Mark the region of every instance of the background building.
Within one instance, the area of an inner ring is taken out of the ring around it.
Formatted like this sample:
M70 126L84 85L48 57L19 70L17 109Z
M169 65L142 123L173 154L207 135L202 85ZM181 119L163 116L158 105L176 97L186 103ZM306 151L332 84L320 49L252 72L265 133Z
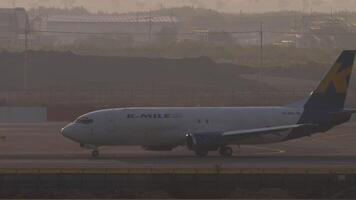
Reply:
M28 17L26 12L25 9L21 8L10 9L0 8L0 41L2 46L11 45L19 43L24 37L23 38L27 25L28 27Z
M95 15L74 15L70 16L66 15L60 15L44 17L42 18L43 22L42 23L45 30L49 32L52 36L54 31L59 33L56 36L57 41L61 43L71 43L77 40L83 39L102 40L115 40L119 41L124 45L128 45L135 43L145 42L158 39L159 36L177 34L176 24L179 22L175 17L167 16L132 15L102 15L99 14ZM71 32L76 32L72 34Z
M329 17L325 19L314 19L310 17L308 18L305 17L302 21L302 27L301 34L297 35L297 43L298 47L317 48L354 48L356 44L355 36L356 26L354 23L348 22L344 17Z

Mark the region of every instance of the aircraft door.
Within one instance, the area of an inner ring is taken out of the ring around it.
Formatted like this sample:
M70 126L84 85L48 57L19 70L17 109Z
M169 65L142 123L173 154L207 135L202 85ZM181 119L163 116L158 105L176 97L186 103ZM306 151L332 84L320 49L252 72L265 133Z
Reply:
M115 134L117 127L117 125L115 113L111 112L113 113L109 113L106 117L106 122L107 120L106 126L106 130L107 134L112 135L110 134Z

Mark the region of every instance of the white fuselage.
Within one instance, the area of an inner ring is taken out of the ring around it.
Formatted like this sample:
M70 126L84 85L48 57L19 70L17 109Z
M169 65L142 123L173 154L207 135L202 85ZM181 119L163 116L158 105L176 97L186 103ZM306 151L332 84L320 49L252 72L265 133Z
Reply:
M64 135L81 144L88 144L97 146L110 145L130 145L153 146L175 146L184 144L186 134L191 133L198 133L223 132L235 130L243 130L296 124L300 118L303 111L303 108L281 107L188 107L146 108L130 108L110 109L97 111L83 115L79 119L83 118L92 120L87 123L74 122L65 127ZM290 131L282 131L277 134L273 134L253 137L243 140L235 141L230 144L258 144L278 142L285 140Z

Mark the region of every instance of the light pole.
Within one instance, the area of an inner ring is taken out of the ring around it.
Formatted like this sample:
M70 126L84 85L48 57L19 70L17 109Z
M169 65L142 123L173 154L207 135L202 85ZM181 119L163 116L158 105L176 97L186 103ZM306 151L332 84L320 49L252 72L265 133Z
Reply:
M23 89L25 92L28 88L28 56L29 58L28 51L28 42L30 31L30 25L27 17L26 16L26 21L24 33L25 34L24 49L24 55L23 72Z

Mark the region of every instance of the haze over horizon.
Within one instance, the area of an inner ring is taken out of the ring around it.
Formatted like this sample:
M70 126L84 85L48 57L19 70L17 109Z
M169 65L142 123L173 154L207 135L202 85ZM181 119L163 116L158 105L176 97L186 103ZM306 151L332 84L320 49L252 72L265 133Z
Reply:
M341 11L356 11L356 0L1 0L0 5L1 8L24 7L27 9L41 6L48 7L59 7L64 8L79 7L83 7L92 12L104 11L105 12L117 12L121 13L126 12L143 11L174 7L189 6L211 9L232 13L237 13L241 12L250 13L257 13L274 11L293 10L309 12L312 11L322 12Z

